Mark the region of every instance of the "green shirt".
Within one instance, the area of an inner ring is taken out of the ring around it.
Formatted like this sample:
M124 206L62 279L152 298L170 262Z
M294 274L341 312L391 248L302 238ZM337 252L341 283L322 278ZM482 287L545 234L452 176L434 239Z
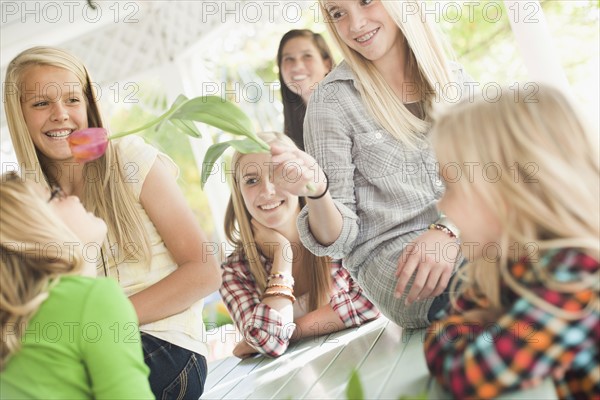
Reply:
M0 398L5 399L23 398L36 399L83 399L88 398L153 399L148 380L149 369L144 362L136 314L133 307L116 282L110 279L75 276L64 276L50 291L49 296L42 304L30 321L22 338L22 348L9 359L4 371L0 375Z

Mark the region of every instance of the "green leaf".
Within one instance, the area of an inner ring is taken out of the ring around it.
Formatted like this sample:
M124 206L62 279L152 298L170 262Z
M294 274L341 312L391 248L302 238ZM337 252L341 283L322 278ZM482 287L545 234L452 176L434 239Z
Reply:
M203 137L198 129L193 121L189 121L170 118L166 123L173 127L177 131L188 135L192 137L199 138Z
M114 139L122 137L148 129L152 127L157 131L161 128L163 123L168 120L176 110L185 104L189 100L184 96L180 94L169 110L158 117L143 125L137 128L130 130L118 133L110 136L109 139ZM186 125L182 132L197 137L201 136L199 131L197 130L195 126L191 127ZM192 132L188 132L187 128L191 129ZM176 126L179 131L180 126Z
M428 393L425 391L413 396L404 395L399 398L399 400L428 400Z
M189 99L185 96L180 94L173 103L167 112L162 115L158 118L161 118L158 123L155 127L155 131L158 131L162 126L164 122L169 120L176 111L189 101ZM165 115L168 118L164 119Z
M245 137L243 140L233 140L214 144L208 150L203 161L201 176L201 187L203 188L211 173L214 165L226 149L231 146L243 154L270 151L270 146L257 136L253 128L252 122L246 114L234 104L218 96L201 96L183 102L178 98L179 104L169 119L173 123L187 127L195 121L204 123L232 134Z
M358 373L358 372L355 368L351 375L346 391L346 396L348 400L364 400L364 394L361 382Z
M266 150L259 144L252 140L248 139L244 139L242 140L232 140L227 142L232 147L239 152L244 154L255 153L264 153L269 151Z
M209 177L212 173L213 166L218 159L229 146L229 142L224 142L222 143L217 143L210 146L207 151L202 164L201 179L201 188L204 189L204 186Z
M249 139L244 139L242 140L232 140L214 144L209 147L203 161L201 176L201 186L203 190L205 184L212 173L213 166L221 156L226 149L231 146L236 150L244 154L253 153L265 152L267 151L259 144Z
M206 153L203 163L201 175L201 187L203 188L212 171L214 164L228 147L232 146L238 151L245 154L249 153L266 152L270 151L270 146L257 136L253 128L252 121L243 111L234 104L218 96L202 96L189 99L183 95L179 95L167 112L141 127L125 132L119 133L110 137L111 139L138 132L153 126L157 132L166 124L176 132L180 132L198 138L203 137L193 121L201 122L232 134L245 137L241 140L234 140L218 143L211 146Z
M260 139L254 131L251 120L242 110L232 103L217 96L204 96L191 99L184 103L173 114L171 118L178 119L191 120L208 124L229 133L246 137L260 144L265 150L270 147Z

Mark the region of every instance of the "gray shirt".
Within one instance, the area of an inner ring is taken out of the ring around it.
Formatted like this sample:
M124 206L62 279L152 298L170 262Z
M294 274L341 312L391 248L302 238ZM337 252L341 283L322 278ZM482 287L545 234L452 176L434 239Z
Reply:
M404 247L422 233L433 222L438 218L436 203L443 194L444 188L438 176L435 156L426 137L421 137L415 149L406 146L381 127L368 112L355 86L357 82L354 74L344 61L323 80L310 99L304 123L304 138L306 151L313 156L329 177L329 189L336 205L343 218L343 226L339 238L330 246L321 246L311 233L308 222L308 205L299 213L298 226L302 242L313 253L343 259L344 265L356 279L359 275L359 267L376 257L384 258L397 257ZM460 65L452 64L457 82L462 83L467 79ZM398 257L388 262L397 264Z

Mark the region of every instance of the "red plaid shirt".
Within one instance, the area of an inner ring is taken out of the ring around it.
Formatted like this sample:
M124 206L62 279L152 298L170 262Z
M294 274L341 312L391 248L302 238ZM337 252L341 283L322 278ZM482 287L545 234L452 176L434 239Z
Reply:
M223 284L219 291L237 327L243 335L246 341L261 353L269 356L276 357L284 353L289 344L289 340L296 327L294 323L284 325L281 316L278 311L261 302L262 293L258 289L256 282L250 271L249 263L244 254L240 252L233 252L222 265ZM350 276L347 270L343 268L340 261L331 261L332 288L329 305L336 312L347 328L359 325L376 318L380 315L376 307L367 299L358 285ZM269 274L273 264L261 255L261 260Z

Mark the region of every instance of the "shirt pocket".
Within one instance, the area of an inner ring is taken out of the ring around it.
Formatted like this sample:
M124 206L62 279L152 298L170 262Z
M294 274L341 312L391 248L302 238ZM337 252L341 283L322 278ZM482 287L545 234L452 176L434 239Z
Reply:
M384 130L376 130L371 132L355 134L354 139L355 146L353 154L354 163L359 173L369 182L384 189L404 198L417 198L419 202L426 204L439 199L443 195L444 187L438 173L438 165L435 155L427 138L423 137L416 141L414 146L405 145ZM381 181L385 178L385 182Z
M401 145L398 140L393 137L383 129L354 135L354 149L353 160L357 169L363 176L367 180L389 176L397 173L401 171L404 159L404 153Z

